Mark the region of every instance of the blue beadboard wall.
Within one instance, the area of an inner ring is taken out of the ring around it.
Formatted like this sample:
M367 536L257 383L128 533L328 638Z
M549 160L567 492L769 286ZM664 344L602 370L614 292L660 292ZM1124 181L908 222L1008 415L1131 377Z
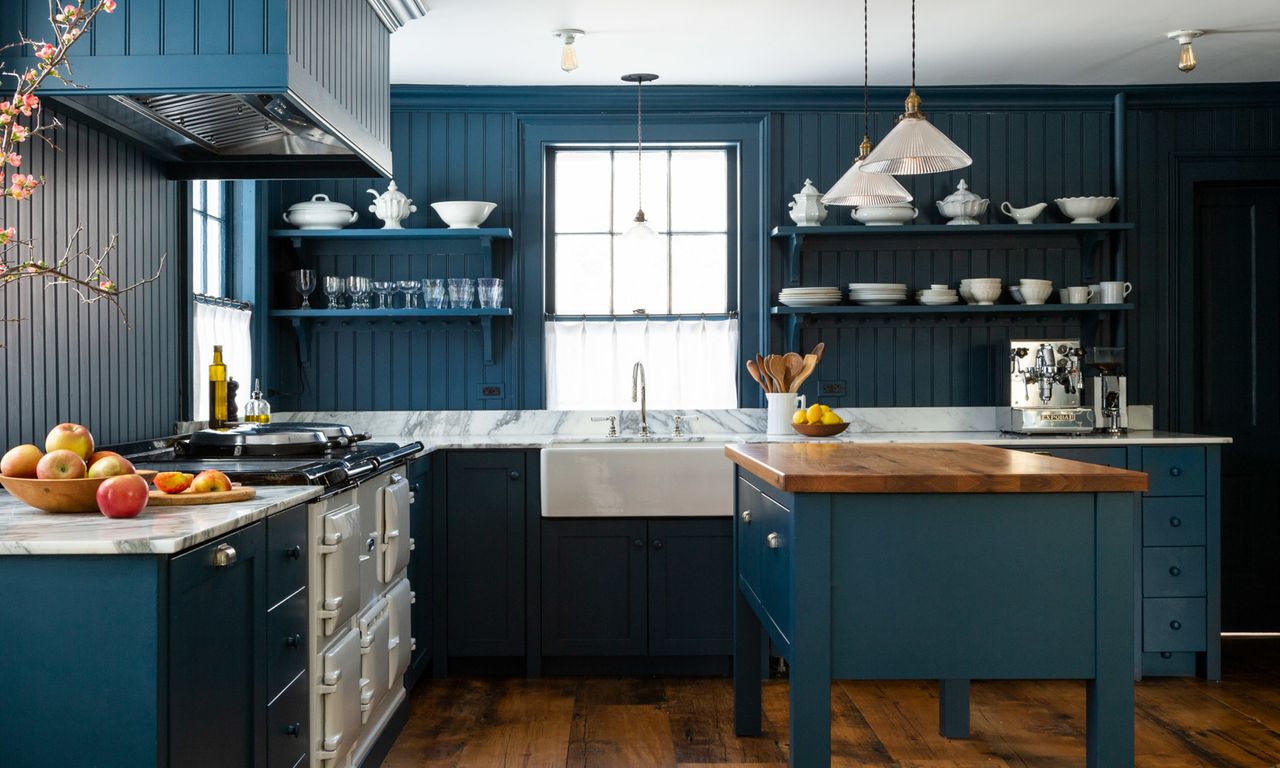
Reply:
M1178 353L1170 324L1177 308L1169 290L1177 223L1170 207L1170 167L1179 153L1280 154L1280 87L1131 88L1124 120L1125 218L1138 226L1126 239L1129 279L1136 285L1128 325L1133 401L1156 404L1158 424L1176 427L1174 365ZM926 111L976 162L962 172L902 179L917 198L921 223L941 223L934 205L962 178L993 204L986 220L999 223L998 203L1024 204L1063 196L1111 193L1113 172L1114 90L1099 88L958 88L923 90ZM519 390L519 358L542 355L542 328L517 316L502 332L494 365L482 364L477 329L452 325L403 323L390 331L372 324L336 324L315 334L313 381L301 387L292 335L283 323L273 325L271 354L285 402L309 409L542 407L542 394L532 385ZM475 88L399 86L393 89L393 142L397 181L421 208L413 226L440 226L425 204L440 199L486 199L500 203L490 223L513 227L536 200L520 198L520 135L529 119L625 113L634 107L633 92L624 88ZM922 318L824 320L802 330L803 345L826 340L829 352L815 379L843 381L848 394L824 401L849 406L985 405L1006 402L1003 349L1008 338L1077 336L1081 327L1063 319L1036 322L1023 318ZM780 285L780 247L763 236L773 226L789 223L786 204L808 176L824 190L847 168L861 136L860 92L847 89L657 88L647 90L646 113L716 118L749 114L767 115L765 215L741 225L760 233L773 287ZM1042 277L1073 284L1088 275L1071 242L1057 241L1027 248L1000 241L979 249L829 251L805 257L802 276L805 285L891 280L919 285L971 276ZM409 260L339 248L320 257L338 271L366 266L372 276L462 274L469 268L463 257L428 256L428 263L411 269ZM271 184L269 217L318 190L356 204L363 226L375 226L366 209L365 181ZM899 110L900 89L873 89L873 136L884 136ZM510 277L511 265L542 233L517 231L513 247L501 250L497 273ZM761 274L742 274L744 302L762 295ZM525 284L510 302L541 303L540 286ZM286 248L276 247L269 257L277 274L292 264ZM504 397L480 399L480 384L501 384ZM769 326L772 350L782 343L782 323ZM847 216L847 209L833 207L831 217ZM744 391L744 404L753 405L754 392Z
M0 325L0 428L5 446L27 441L41 444L50 426L63 421L85 423L102 444L169 434L181 415L185 375L182 352L186 347L187 310L177 184L166 180L158 167L137 150L101 132L71 120L51 135L61 152L35 141L26 145L30 172L44 176L48 185L23 204L8 200L0 204L0 227L11 225L38 240L37 256L53 262L77 225L84 225L83 246L97 250L118 232L120 246L109 270L122 286L152 274L164 253L169 259L160 280L121 298L134 328L126 328L114 310L104 303L87 306L71 290L47 289L41 282L24 280L0 288L0 317L21 321Z

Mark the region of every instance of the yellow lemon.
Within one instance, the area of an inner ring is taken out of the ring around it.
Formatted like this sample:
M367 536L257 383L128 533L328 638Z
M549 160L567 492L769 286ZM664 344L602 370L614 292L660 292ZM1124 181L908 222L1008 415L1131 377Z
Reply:
M821 423L825 425L833 425L842 423L841 417L835 413L829 411L822 416Z
M813 424L820 423L823 413L822 408L819 404L814 404L807 409L807 417L808 423Z
M793 415L793 424L803 424L807 423L807 411L802 409L796 411Z
M820 405L820 409L821 407L823 414L832 412L832 409L828 406L824 404Z

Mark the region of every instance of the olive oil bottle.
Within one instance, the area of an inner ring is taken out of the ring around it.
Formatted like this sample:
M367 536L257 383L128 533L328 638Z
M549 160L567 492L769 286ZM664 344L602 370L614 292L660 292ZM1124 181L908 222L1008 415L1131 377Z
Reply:
M221 345L215 345L213 362L209 367L209 427L215 429L225 428L228 424L228 409L227 368L223 361Z

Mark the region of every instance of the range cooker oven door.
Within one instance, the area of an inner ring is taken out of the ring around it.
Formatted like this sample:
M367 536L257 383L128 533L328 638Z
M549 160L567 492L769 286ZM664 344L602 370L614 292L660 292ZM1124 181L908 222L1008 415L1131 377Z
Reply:
M317 616L321 621L323 637L329 638L347 624L360 608L360 555L365 546L365 539L359 525L360 506L351 504L339 508L324 515L320 541L317 547L319 553L321 578L320 605Z
M410 516L411 494L409 482L401 472L393 472L391 476L391 482L382 490L379 501L379 545L380 553L378 573L379 581L385 584L392 583L408 564L412 541L410 537Z
M362 722L367 722L382 702L388 689L387 685L389 660L388 655L390 627L390 619L387 600L379 597L358 621L361 649L360 709Z
M411 606L414 600L414 594L411 590L408 579L402 577L387 590L387 597L391 621L390 628L390 674L389 687L393 689L403 684L403 676L408 670L414 645L414 640L411 635Z
M360 637L355 628L349 628L321 654L319 676L315 691L320 698L321 726L319 741L315 754L325 768L339 768L346 765L348 755L357 740L361 728L360 681L361 670Z

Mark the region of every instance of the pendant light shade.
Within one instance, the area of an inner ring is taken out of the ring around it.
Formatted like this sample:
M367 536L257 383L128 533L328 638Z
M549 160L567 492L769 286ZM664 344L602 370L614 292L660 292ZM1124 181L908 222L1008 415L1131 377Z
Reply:
M658 235L645 218L642 210L639 210L632 224L623 235L623 240L629 242L635 243L653 241L658 240Z

